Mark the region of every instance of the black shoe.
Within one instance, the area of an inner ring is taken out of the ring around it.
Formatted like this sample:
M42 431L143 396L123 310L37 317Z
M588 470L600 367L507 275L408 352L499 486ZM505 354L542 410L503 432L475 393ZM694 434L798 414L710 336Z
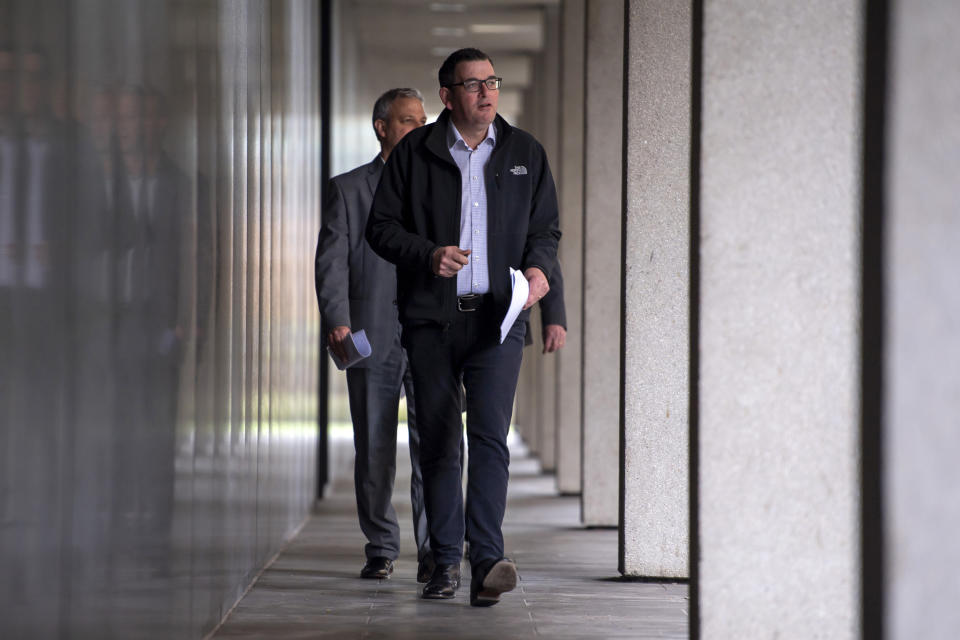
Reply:
M460 584L460 564L437 564L429 581L423 589L421 596L425 599L449 599L455 597L456 591Z
M369 558L361 571L361 578L372 579L388 579L393 572L394 564L393 560L383 557L378 557Z
M431 552L418 562L417 583L428 583L432 576L436 565Z
M515 563L507 557L477 568L473 573L471 583L470 602L471 606L485 607L494 605L499 601L501 593L513 590L516 586L518 579L518 573Z

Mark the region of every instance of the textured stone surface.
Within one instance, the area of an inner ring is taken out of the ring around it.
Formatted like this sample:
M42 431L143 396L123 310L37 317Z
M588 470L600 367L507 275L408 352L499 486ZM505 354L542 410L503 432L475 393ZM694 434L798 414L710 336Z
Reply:
M634 1L630 3L626 132L627 192L625 238L624 361L623 507L621 527L621 571L628 575L667 577L688 576L689 522L689 250L690 131L691 5L668 0Z
M708 2L704 8L701 219L699 488L701 629L703 638L856 638L858 611L857 441L858 433L859 125L861 4L852 0L778 4L765 7L743 0Z
M562 237L559 253L564 272L564 293L567 315L567 345L557 356L558 393L556 482L558 490L564 493L577 493L581 491L582 417L582 384L583 227L584 69L585 4L583 0L568 0L563 3L562 11L561 122L561 149L558 185Z
M539 448L537 423L539 396L537 387L538 363L529 357L530 351L524 348L524 354L519 375L514 404L514 427L524 441L529 450L535 455ZM531 324L534 328L539 322L538 308L534 307L531 312Z
M888 113L887 288L885 445L887 629L890 639L955 638L960 628L960 583L957 578L960 554L956 533L960 524L960 466L957 462L960 440L960 272L960 183L956 174L960 163L960 66L960 42L955 35L960 19L960 4L952 0L935 0L923 3L895 3L890 62L891 103Z
M534 351L541 357L541 365L539 374L540 396L540 444L539 459L544 472L553 473L556 468L557 411L558 393L557 362L556 356L551 354L542 355L542 338L528 348Z
M531 358L525 357L529 351L525 351L521 367L515 399L514 424L516 429L523 439L530 451L535 454L539 447L536 423L538 396L536 392L536 364ZM536 318L537 312L536 308L530 317Z
M616 526L619 519L618 495L620 362L620 252L622 196L622 126L623 2L593 2L587 4L586 88L585 219L584 295L583 404L583 522L588 525Z

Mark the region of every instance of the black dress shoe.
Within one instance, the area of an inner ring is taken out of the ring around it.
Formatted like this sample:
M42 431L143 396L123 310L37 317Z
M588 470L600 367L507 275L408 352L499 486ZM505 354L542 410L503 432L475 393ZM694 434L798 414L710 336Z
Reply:
M494 605L498 602L502 593L513 590L516 586L518 578L518 573L515 563L507 558L503 558L477 567L472 573L470 599L471 606L485 607Z
M361 571L361 578L372 579L388 579L393 572L394 564L393 560L385 557L375 557L368 559Z
M456 591L460 584L460 564L437 564L429 581L424 587L421 596L425 599L449 599L455 597Z
M431 553L427 555L418 563L417 582L420 583L427 583L432 577L436 564Z

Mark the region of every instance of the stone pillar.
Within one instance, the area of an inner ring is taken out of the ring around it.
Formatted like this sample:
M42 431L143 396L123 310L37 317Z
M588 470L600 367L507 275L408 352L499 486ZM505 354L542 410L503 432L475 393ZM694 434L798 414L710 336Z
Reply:
M556 354L558 385L556 459L556 480L558 492L569 494L579 493L581 489L582 423L582 395L583 389L582 366L583 263L584 97L585 0L567 0L563 3L561 21L561 126L559 167L554 169L557 180L562 236L559 254L564 274L564 294L567 318L567 345Z
M858 636L858 442L860 114L862 1L822 0L765 6L746 0L717 0L704 4L703 22L700 190L700 247L698 481L699 624L701 638L854 638Z
M619 518L619 498L620 348L620 252L622 197L623 37L624 3L608 0L593 0L587 3L585 183L583 373L584 387L583 416L584 420L582 510L583 523L589 526L617 526Z
M631 0L628 21L626 136L626 191L624 271L626 275L624 305L622 496L620 548L620 571L627 575L659 577L688 577L689 523L689 370L690 328L689 317L690 249L691 5L670 0Z
M517 412L517 427L530 455L537 456L540 452L540 432L537 427L540 417L540 398L539 387L540 361L534 358L529 346L523 348L523 361L520 367L520 379L517 384L517 394L516 398ZM536 334L536 327L540 322L539 310L535 308L530 313L530 330Z
M546 6L544 10L544 50L542 54L544 94L547 98L543 106L544 129L540 141L544 145L555 181L560 177L557 173L560 163L560 64L560 11L558 6ZM539 438L540 444L539 457L543 472L554 472L556 468L557 433L558 369L556 355L542 353L542 331L540 326L534 332L534 343L528 348L532 355L540 359L539 381Z
M889 53L886 164L886 244L884 272L886 289L884 347L884 486L886 614L885 637L894 640L913 638L955 638L960 628L960 584L957 577L960 555L956 532L960 526L960 466L957 453L960 449L960 267L960 182L957 175L960 164L960 66L960 43L955 34L960 21L960 5L953 0L932 0L922 3L891 3ZM864 221L878 223L874 216Z
M556 356L551 354L542 354L542 330L538 330L533 333L541 339L535 341L528 349L535 351L540 360L539 381L539 438L540 444L539 457L542 471L552 473L556 471L557 429L557 419L558 385Z
M534 456L538 447L536 440L537 433L534 427L537 413L537 400L535 382L536 363L529 360L525 351L520 371L515 399L515 412L514 423L518 433L523 440L529 452Z

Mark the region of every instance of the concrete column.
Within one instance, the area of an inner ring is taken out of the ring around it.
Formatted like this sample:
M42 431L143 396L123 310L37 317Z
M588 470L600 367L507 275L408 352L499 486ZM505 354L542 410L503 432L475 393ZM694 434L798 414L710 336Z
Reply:
M524 406L521 434L528 447L530 454L539 456L541 445L539 425L542 398L540 394L539 381L541 364L529 347L525 347L523 363L521 372L522 388L518 386L518 394L523 394L522 402ZM535 327L539 325L539 309L533 309L530 316L530 330L536 332Z
M527 357L525 352L520 372L515 399L515 412L514 423L518 433L522 438L530 453L535 455L538 446L535 439L537 434L534 425L537 412L537 397L535 391L535 364Z
M560 70L561 66L560 51L560 11L558 6L546 6L544 10L545 47L542 54L544 94L547 98L543 106L544 130L541 142L545 148L555 181L559 178L557 171L560 164ZM556 355L542 355L542 332L539 327L534 333L534 344L528 348L533 356L540 358L539 387L539 432L540 446L539 457L543 472L554 472L556 468L557 433L558 367Z
M626 192L624 272L626 276L624 304L622 498L620 571L629 576L688 577L689 523L689 324L690 240L691 5L670 0L631 0L628 21L626 139Z
M561 21L561 126L559 166L554 169L557 180L562 236L559 254L564 274L564 294L567 316L567 345L557 355L558 399L557 406L556 473L557 490L563 493L579 493L581 489L582 421L582 347L583 275L584 89L585 0L567 0L563 3Z
M703 22L700 221L699 450L699 617L701 638L853 638L858 636L858 442L860 114L862 1L830 0L762 5L746 0L716 0L704 4Z
M542 471L552 474L556 469L557 409L558 396L557 362L555 356L549 354L541 356L540 389L541 402L540 407L540 435L541 443L539 455ZM529 348L542 351L542 342L538 341Z
M892 640L915 638L955 639L960 628L960 583L957 576L960 558L956 532L960 526L960 463L960 290L957 285L960 272L960 182L957 175L960 164L960 66L960 43L955 34L960 21L960 5L953 0L931 0L921 3L892 2L887 133L886 291L884 362L884 500L886 555L886 637Z
M623 33L624 3L610 0L593 0L587 3L585 184L583 372L584 388L583 413L584 418L582 511L583 523L589 526L617 526L619 518L619 481L620 363L620 256L622 201Z
M518 427L531 455L541 458L544 444L543 437L543 404L551 400L544 395L545 391L543 383L543 364L538 350L525 346L520 380L517 391L518 416L522 417L522 421L518 420ZM524 115L518 125L536 138L548 151L556 132L550 128L547 105L550 101L549 86L545 77L545 62L542 53L535 56L531 62L533 71L531 84L524 93ZM529 330L532 338L536 339L540 334L540 319L539 308L536 304L531 310Z

